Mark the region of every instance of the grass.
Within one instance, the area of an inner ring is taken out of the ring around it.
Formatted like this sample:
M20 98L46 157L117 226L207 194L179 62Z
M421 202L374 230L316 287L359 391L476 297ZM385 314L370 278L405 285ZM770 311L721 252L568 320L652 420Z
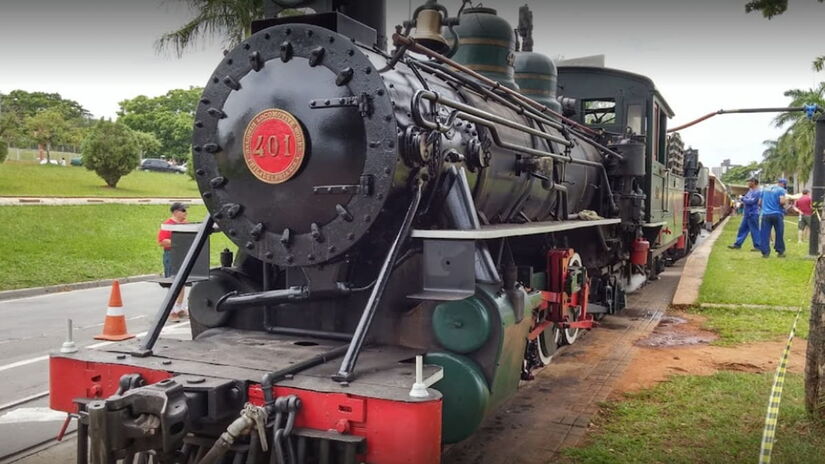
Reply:
M0 207L0 254L3 264L0 268L0 290L5 290L128 276L162 272L161 251L155 242L159 224L170 215L166 205L134 205L102 204L83 206L16 206ZM214 234L211 241L211 263L219 263L219 253L225 247L236 249L223 234ZM190 221L199 221L206 216L205 206L192 205L189 211Z
M744 343L767 341L787 338L793 323L796 311L781 311L768 309L703 307L690 310L707 318L702 327L716 332L720 337L711 344L725 346L729 346ZM809 325L809 312L806 310L801 313L795 336L806 339L808 335Z
M587 442L583 447L566 449L564 461L572 463L724 463L757 462L765 413L773 374L720 372L711 376L678 376L643 392L627 395L624 401L607 403L595 422L596 430L590 433ZM823 462L822 451L825 447L825 435L808 420L804 407L804 387L802 374L789 374L786 379L772 462L783 463L804 463Z
M777 258L773 250L770 259L763 259L759 252L750 252L750 238L739 251L726 248L733 243L741 218L731 218L713 248L700 290L699 301L703 303L746 304L754 304L778 306L807 306L810 300L812 288L811 284L814 261L807 258L808 243L798 244L796 238L796 225L786 221L785 225L786 259Z
M110 188L93 172L82 167L27 164L23 163L7 162L0 165L0 196L48 196L71 197L167 197L190 198L200 197L196 183L187 176L179 174L135 171L121 178L116 189Z

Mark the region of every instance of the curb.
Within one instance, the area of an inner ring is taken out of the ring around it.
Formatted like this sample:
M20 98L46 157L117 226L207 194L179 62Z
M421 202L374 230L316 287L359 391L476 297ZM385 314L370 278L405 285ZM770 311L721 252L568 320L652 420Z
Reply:
M2 291L0 291L0 301L14 299L78 290L102 287L111 285L114 280L118 280L122 284L146 281L161 277L157 274L148 274L115 279L104 279L100 280L66 284L61 284L49 286Z
M693 306L697 303L699 295L699 289L703 280L710 254L715 243L720 236L730 217L730 215L721 222L700 245L689 254L685 263L680 280L674 294L670 307L674 309L686 309Z

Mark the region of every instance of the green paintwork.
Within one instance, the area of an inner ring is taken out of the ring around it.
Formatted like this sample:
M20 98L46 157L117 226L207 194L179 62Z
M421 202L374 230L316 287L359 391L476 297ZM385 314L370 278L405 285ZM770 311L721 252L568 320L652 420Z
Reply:
M474 432L487 412L494 409L516 392L520 381L527 335L532 321L532 312L541 302L540 292L524 293L525 303L525 317L516 324L513 308L504 292L497 286L479 285L474 296L461 301L473 309L467 309L454 302L442 303L438 306L447 308L446 313L434 317L434 326L448 323L447 314L475 313L479 308L487 312L492 332L502 335L486 343L494 343L495 368L491 379L487 379L477 361L469 357L487 351L489 347L466 356L455 353L434 352L426 354L425 363L444 366L444 378L431 387L441 392L443 396L442 429L442 438L445 443L452 443L462 440ZM500 330L493 330L492 324L500 324ZM437 318L443 322L436 323Z
M554 62L548 57L542 54L534 52L515 52L515 80L523 94L557 112L561 112L561 105L556 99L557 77L557 70Z
M547 272L537 272L533 271L530 275L530 288L538 290L548 290L547 279Z
M650 183L651 199L649 203L650 216L648 222L653 223L665 222L659 243L655 241L651 243L658 247L666 247L678 239L682 232L684 219L683 215L684 207L683 193L684 189L684 178L669 172L660 162L653 160L651 164Z
M442 419L442 441L446 443L456 443L466 438L475 431L483 419L489 403L490 393L485 379L480 369L474 361L464 356L456 354L436 352L426 354L424 363L442 366L444 373L444 378L431 387L441 392L443 396Z
M511 89L519 89L514 79L514 65L515 37L513 29L507 21L497 16L496 11L490 8L465 8L460 17L460 24L454 28L459 37L459 46L452 59Z
M490 408L495 408L513 395L517 391L522 372L526 340L532 321L532 310L541 303L540 293L536 292L529 294L525 293L525 317L517 324L513 309L504 293L497 297L493 292L485 291L486 296L496 301L499 312L504 336L500 340L495 373L491 383L491 389Z
M437 339L444 347L451 351L464 354L476 351L486 342L490 335L492 322L489 314L483 303L475 297L470 297L463 300L444 302L435 307L432 322L434 332Z

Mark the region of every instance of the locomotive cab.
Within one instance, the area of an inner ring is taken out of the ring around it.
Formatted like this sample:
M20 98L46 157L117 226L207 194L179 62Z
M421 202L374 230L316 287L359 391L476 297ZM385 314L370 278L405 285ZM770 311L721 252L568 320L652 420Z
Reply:
M561 97L573 98L575 111L574 119L583 124L602 131L608 136L628 136L642 140L645 146L645 176L642 188L647 198L644 210L644 236L651 244L654 258L675 246L687 247L683 240L685 202L682 152L674 147L667 136L667 121L674 116L674 112L649 78L635 73L607 68L579 66L559 66L558 71L558 91Z

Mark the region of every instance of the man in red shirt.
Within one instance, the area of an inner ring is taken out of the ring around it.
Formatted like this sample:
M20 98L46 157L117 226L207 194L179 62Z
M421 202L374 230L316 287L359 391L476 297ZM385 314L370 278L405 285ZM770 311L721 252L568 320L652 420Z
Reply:
M157 238L158 245L163 248L163 255L164 277L171 277L173 272L171 258L172 242L171 244L172 231L160 229L158 233ZM187 210L185 204L178 202L174 202L170 207L172 216L166 220L163 224L181 224L187 222ZM177 321L187 316L187 311L184 304L184 298L185 288L179 292L173 309L170 315L170 320Z
M808 238L810 231L811 217L813 213L812 202L808 189L803 189L801 197L795 201L793 208L799 214L798 231L798 242L801 243Z

